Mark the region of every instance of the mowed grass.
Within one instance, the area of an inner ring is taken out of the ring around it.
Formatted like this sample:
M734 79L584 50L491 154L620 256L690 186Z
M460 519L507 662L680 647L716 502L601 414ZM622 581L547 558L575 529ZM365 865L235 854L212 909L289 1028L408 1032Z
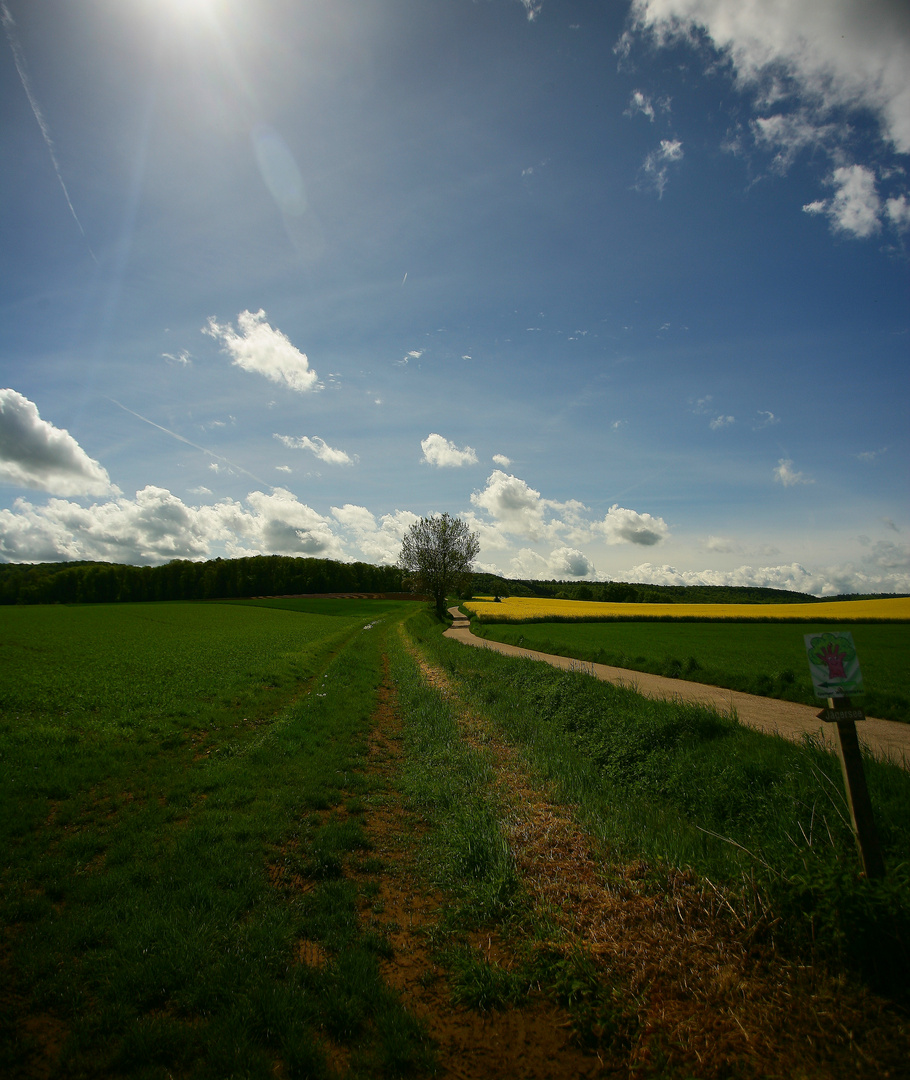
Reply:
M744 692L810 704L816 704L802 635L831 629L831 624L813 623L648 621L638 623L626 620L606 622L538 622L523 624L474 624L474 630L479 636L557 655L720 686ZM907 658L910 653L910 623L864 623L837 627L851 631L864 677L865 694L855 701L871 716L910 722L910 690L907 683Z
M6 1076L274 1077L331 1077L339 1054L353 1076L389 1076L426 1069L430 1058L423 1032L382 980L379 964L388 944L359 926L357 885L341 872L346 859L369 858L361 812L371 787L359 771L380 678L383 623L367 631L360 607L347 618L236 605L145 604L135 605L6 609L0 628L0 812L3 1009L0 1018L0 1073Z

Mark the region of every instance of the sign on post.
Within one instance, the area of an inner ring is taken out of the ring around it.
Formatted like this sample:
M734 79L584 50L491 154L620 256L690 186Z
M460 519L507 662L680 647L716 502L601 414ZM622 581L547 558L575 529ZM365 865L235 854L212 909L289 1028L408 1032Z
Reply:
M836 724L838 750L851 818L861 860L867 877L883 877L885 872L877 835L854 721L865 719L863 711L852 706L851 695L863 692L863 680L851 632L829 632L803 635L816 697L827 699L828 708L819 713L820 718Z
M863 692L863 684L858 657L850 632L824 632L804 635L805 644L816 697L828 699L847 697Z

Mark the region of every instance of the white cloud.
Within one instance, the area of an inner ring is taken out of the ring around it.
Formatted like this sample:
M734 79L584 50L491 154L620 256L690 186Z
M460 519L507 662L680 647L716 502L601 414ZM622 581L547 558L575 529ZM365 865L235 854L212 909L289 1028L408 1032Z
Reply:
M616 49L626 56L638 31L661 47L683 41L696 48L706 41L728 61L741 90L752 93L754 106L764 112L749 123L756 146L777 151L772 167L785 172L800 149L820 147L838 164L830 180L838 190L832 200L814 200L803 207L809 213L827 212L835 229L864 239L877 232L881 206L870 167L843 164L856 132L849 120L872 114L884 147L900 154L910 153L910 6L903 0L771 0L748 4L742 0L633 0L628 29ZM898 192L885 204L887 217L897 227L905 227L904 194Z
M478 460L475 450L470 447L459 448L439 434L432 433L421 441L424 462L438 467L458 467L470 464L476 464Z
M734 553L740 550L740 545L734 540L730 538L711 535L708 538L705 545L707 550L721 554Z
M699 29L705 32L715 48L727 55L740 82L766 99L794 89L825 112L838 107L869 109L878 119L883 137L902 153L910 152L910 8L896 0L768 0L762 3L744 3L740 0L633 0L631 15L632 27L652 34L660 44L682 39L694 41Z
M633 116L637 113L641 113L647 117L652 123L655 118L655 111L652 103L648 96L639 90L634 90L631 96L629 105L625 115Z
M549 579L564 580L568 578L580 578L593 576L596 572L593 564L583 553L574 548L566 547L558 547L545 556L528 548L520 549L510 563L510 572L514 577L529 579Z
M774 470L773 474L776 481L787 487L804 484L810 484L815 482L807 477L801 472L793 470L793 461L789 459L780 459L778 465Z
M662 518L620 507L615 503L610 509L602 522L596 524L595 528L603 534L609 544L629 543L646 546L652 546L668 538L670 534L668 525Z
M319 459L329 464L352 465L357 459L356 454L354 459L344 451L330 447L323 439L317 436L311 437L306 436L296 437L274 434L274 438L290 449L303 449L310 450Z
M181 350L179 354L175 355L170 353L165 353L161 354L163 358L171 364L179 364L182 366L191 366L192 362L190 353L186 350Z
M520 0L520 2L526 10L528 21L534 21L537 17L542 9L543 5L542 0Z
M757 414L761 418L755 429L755 430L759 430L765 427L776 425L780 422L779 418L772 412L765 410L757 410Z
M523 480L495 469L488 478L486 489L471 495L472 504L490 515L502 531L536 541L547 538L555 540L567 533L572 534L573 530L585 532L586 524L581 517L581 512L586 509L582 503L572 500L564 503L542 498L540 492L532 488Z
M409 511L397 511L393 514L383 515L379 523L371 512L364 507L346 504L342 507L332 507L332 515L351 537L353 542L366 560L383 564L395 563L400 552L402 540L409 527L420 519L417 515Z
M700 571L681 571L672 566L646 563L635 566L625 573L616 576L617 580L650 584L748 586L782 589L817 596L828 596L854 592L910 592L910 571L906 570L907 563L898 553L895 560L898 565L893 569L876 566L866 569L856 567L852 565L821 567L811 570L796 562L783 565L756 567L745 565L729 571L704 570Z
M41 419L36 405L23 395L11 389L0 389L0 482L65 496L119 494L119 490L111 483L108 473L99 463L88 456L69 432Z
M712 430L717 430L732 425L735 421L735 417L728 415L726 416L720 415L710 421L709 426Z
M785 173L803 148L827 145L837 133L835 126L830 124L818 124L805 109L794 113L784 114L778 113L751 121L752 134L758 146L777 150L771 166L778 172Z
M668 181L668 165L678 163L683 157L682 143L678 140L661 140L659 148L647 155L642 167L642 179L638 186L655 189L661 199Z
M899 230L910 228L910 200L907 196L902 194L898 197L886 199L885 210L886 215L893 225Z
M830 180L838 190L825 208L836 230L850 233L859 238L867 238L880 229L879 217L881 210L881 201L877 191L875 177L871 170L859 165L836 167Z
M493 462L503 468L507 468L511 465L511 461L507 456L500 454L494 454L492 458Z
M263 375L271 381L285 385L298 392L310 392L323 389L316 372L310 369L308 358L294 346L285 334L267 324L265 311L261 309L256 313L245 310L237 316L237 332L230 323L221 325L212 316L202 332L220 342L224 352L233 357L233 363L245 370Z

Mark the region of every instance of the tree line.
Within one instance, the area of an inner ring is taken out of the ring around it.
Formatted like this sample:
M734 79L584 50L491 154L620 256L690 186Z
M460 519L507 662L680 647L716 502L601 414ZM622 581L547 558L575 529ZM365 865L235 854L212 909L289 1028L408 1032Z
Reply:
M175 560L160 566L139 566L94 562L75 562L28 564L0 564L0 604L99 603L213 599L317 593L356 592L394 593L403 591L402 571L397 566L380 566L359 562L346 563L325 559L269 555L204 561Z

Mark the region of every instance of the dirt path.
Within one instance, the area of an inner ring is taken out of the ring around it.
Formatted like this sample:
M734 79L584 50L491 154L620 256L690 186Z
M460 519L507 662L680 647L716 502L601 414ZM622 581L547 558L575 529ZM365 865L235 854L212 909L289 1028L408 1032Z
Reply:
M413 845L427 838L392 794L385 817L372 818L370 831L376 850L393 870L383 881L382 904L395 954L384 969L409 1009L424 1020L438 1047L440 1074L460 1080L519 1077L523 1080L697 1076L705 1080L800 1076L818 1078L897 1077L905 1063L906 1035L885 1004L863 990L780 956L760 932L724 915L722 895L687 873L674 872L656 889L646 863L622 864L611 858L531 776L520 753L462 703L447 675L413 650L425 677L458 708L462 738L494 761L496 787L504 810L502 823L529 906L530 924L550 927L534 946L570 969L582 995L591 995L592 1018L571 1018L544 993L519 1006L483 1013L451 1005L446 973L433 962L427 935L445 899L421 892L415 884ZM371 745L376 765L386 776L400 753L394 691L386 685ZM471 940L492 962L512 967L516 942L485 928ZM611 1008L595 1007L595 985L611 987ZM580 1020L587 1046L576 1039Z
M584 670L604 681L631 688L648 697L687 701L710 706L725 714L735 711L742 724L796 741L806 734L818 735L834 749L836 744L833 726L818 719L818 708L702 684L548 654L477 637L471 633L469 620L452 606L453 626L445 632L445 636L472 646L491 649L512 656L522 656L547 662L558 668ZM876 756L889 758L910 769L910 725L881 719L868 718L857 725L860 742Z
M440 1076L460 1080L583 1080L603 1076L603 1065L595 1050L582 1048L574 1040L569 1015L554 1003L537 997L521 1006L484 1012L453 1004L448 972L438 963L432 944L434 931L449 901L447 897L426 887L416 866L417 850L426 837L426 826L404 804L391 784L367 817L367 829L374 855L384 862L379 894L363 906L362 918L389 940L394 954L382 963L384 975L406 1006L425 1026L437 1049ZM402 757L401 724L395 692L387 677L381 686L379 706L373 718L368 772L386 781L397 772ZM488 959L501 961L508 953L495 930L466 935L472 946Z

